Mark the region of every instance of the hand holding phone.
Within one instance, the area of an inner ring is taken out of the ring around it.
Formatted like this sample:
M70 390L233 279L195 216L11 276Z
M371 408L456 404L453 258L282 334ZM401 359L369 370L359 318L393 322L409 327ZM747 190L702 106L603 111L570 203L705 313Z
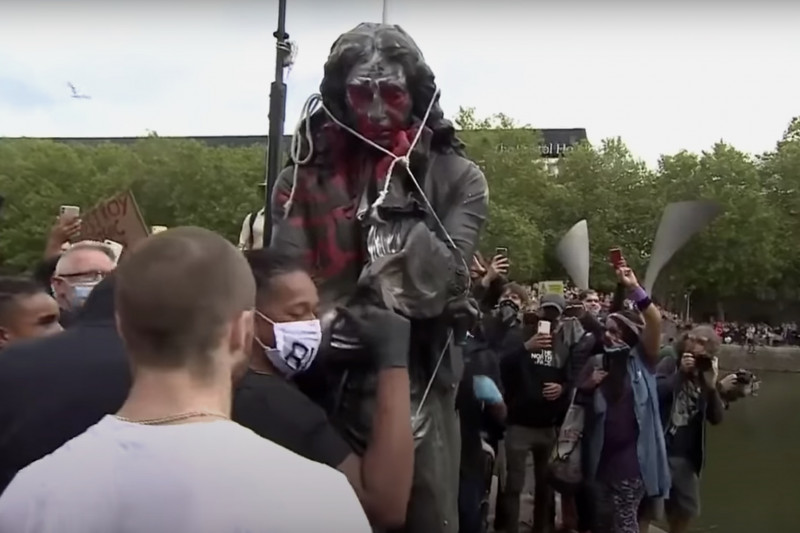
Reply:
M616 270L625 266L625 261L622 255L621 249L617 247L609 249L609 262L613 267Z
M61 205L59 211L59 217L63 220L69 220L79 218L80 214L80 208L77 206L65 205Z
M544 320L539 320L537 327L537 333L544 335L551 335L551 322Z

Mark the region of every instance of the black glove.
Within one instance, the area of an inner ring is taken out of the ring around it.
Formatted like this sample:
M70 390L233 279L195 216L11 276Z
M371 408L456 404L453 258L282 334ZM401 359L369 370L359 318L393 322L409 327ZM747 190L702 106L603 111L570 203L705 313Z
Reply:
M364 347L374 356L376 365L380 369L395 368L407 368L409 355L410 341L410 323L408 319L390 310L372 306L360 305L347 308L339 308L338 313L341 318L358 337Z
M467 333L473 329L480 318L480 312L479 307L475 299L471 298L459 298L450 301L445 309L445 314L450 317L451 325L453 332L453 337L455 345L463 345L466 341Z

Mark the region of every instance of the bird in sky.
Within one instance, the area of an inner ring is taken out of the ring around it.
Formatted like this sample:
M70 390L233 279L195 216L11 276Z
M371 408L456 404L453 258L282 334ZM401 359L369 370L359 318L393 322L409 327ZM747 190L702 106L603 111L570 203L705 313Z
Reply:
M91 99L91 96L79 93L75 86L70 82L67 83L67 84L71 91L71 97L75 99Z

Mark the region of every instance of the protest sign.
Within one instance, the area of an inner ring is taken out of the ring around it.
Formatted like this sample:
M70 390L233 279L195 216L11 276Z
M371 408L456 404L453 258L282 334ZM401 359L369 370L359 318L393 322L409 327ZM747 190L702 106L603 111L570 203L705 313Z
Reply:
M547 294L559 294L563 295L565 292L565 283L562 281L543 281L539 283L539 295L541 296Z
M129 247L148 236L148 231L132 192L126 191L101 202L82 216L81 239L100 241L110 240L121 244L125 247Z

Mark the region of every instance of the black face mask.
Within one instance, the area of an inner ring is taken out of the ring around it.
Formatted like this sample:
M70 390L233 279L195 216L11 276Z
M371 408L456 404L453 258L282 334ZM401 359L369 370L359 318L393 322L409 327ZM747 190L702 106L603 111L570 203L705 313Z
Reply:
M521 308L513 301L508 299L502 301L499 303L496 311L496 315L503 325L510 327L514 325L518 322L518 316Z

